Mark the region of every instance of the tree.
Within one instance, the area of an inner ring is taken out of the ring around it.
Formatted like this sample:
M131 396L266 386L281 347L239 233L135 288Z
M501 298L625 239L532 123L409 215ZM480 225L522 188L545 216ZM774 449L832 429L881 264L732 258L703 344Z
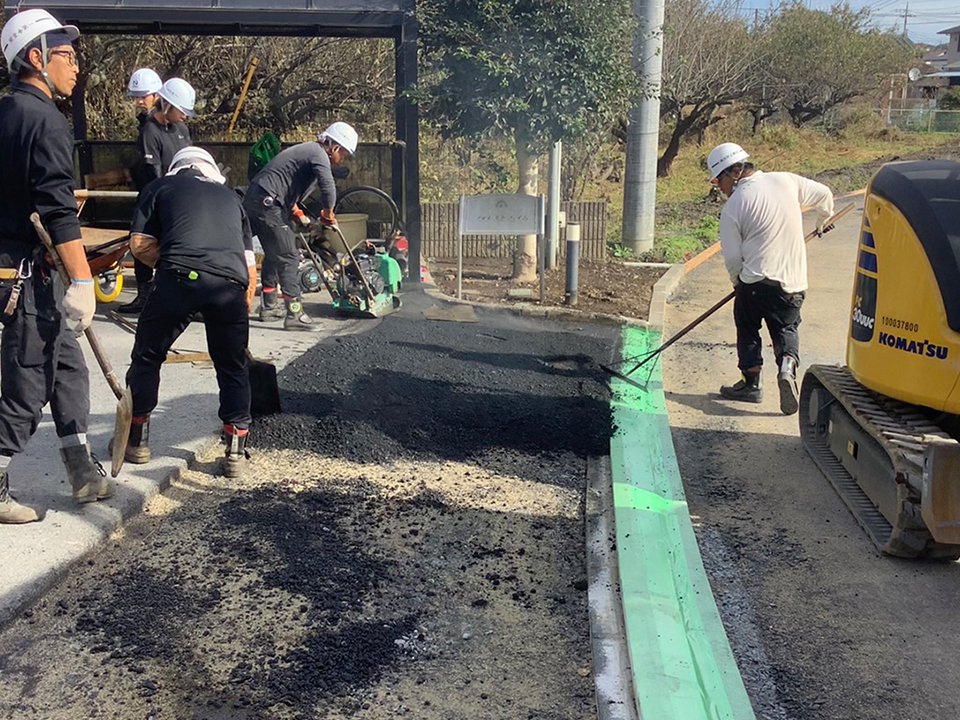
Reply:
M847 3L836 4L828 11L809 9L796 0L791 4L785 4L770 18L766 30L770 44L777 52L768 56L765 70L782 92L782 104L796 126L820 117L828 110L849 100L877 89L885 78L904 71L911 59L913 49L896 34L881 32L871 27L869 8L853 11Z
M629 105L636 84L630 66L628 38L632 35L632 14L628 0L423 0L418 4L425 78L415 95L427 120L434 123L445 137L508 137L514 142L519 174L519 194L537 194L538 157L556 140L572 141L602 130ZM513 273L519 280L535 277L535 237L519 239Z
M715 111L747 96L761 83L761 76L757 71L757 57L763 41L753 33L738 13L739 5L733 0L675 0L667 5L664 32L664 81L661 93L661 118L673 120L670 137L658 163L658 177L667 175L685 137L700 133L719 119Z

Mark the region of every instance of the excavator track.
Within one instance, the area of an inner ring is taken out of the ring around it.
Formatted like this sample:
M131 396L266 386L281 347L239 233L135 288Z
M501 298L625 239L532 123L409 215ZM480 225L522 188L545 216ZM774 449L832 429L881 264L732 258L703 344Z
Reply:
M898 557L960 559L960 546L935 542L920 513L922 469L925 447L932 441L957 442L928 418L920 408L883 396L862 386L845 366L812 365L804 375L800 398L800 433L807 450L876 545L885 553Z

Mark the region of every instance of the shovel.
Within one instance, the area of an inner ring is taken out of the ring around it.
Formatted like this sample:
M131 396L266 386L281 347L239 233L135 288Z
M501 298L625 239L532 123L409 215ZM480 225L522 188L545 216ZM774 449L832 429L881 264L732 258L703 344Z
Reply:
M649 382L649 374L646 382L642 384L629 377L642 367L659 356L665 350L682 338L734 298L736 292L731 292L653 351L639 356L625 359L621 362L629 362L641 359L629 371L621 372L609 366L600 364L600 368L609 374L645 391ZM856 203L849 203L825 221L825 232L830 231L837 221L852 210ZM818 235L815 230L804 237L805 244Z
M106 379L117 399L111 462L111 477L117 477L124 463L124 456L128 441L132 417L132 398L130 389L122 386L114 372L111 364L92 327L87 327L84 332L86 337ZM36 231L48 251L65 288L69 286L70 280L59 255L50 237L41 222L38 214L34 212L30 217Z

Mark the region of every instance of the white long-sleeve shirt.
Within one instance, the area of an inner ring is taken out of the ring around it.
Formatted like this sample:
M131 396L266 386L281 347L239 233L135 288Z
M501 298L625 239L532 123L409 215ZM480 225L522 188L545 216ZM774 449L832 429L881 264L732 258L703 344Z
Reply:
M720 216L719 237L726 266L733 282L755 283L765 279L779 282L787 293L799 292L807 289L806 255L802 222L802 209L806 207L816 211L819 220L832 216L834 203L832 192L827 186L792 173L755 171L752 175L740 180L724 207Z

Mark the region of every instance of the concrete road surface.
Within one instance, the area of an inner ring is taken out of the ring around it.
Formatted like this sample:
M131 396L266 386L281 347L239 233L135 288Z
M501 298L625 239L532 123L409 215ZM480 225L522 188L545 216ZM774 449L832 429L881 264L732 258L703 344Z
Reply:
M800 444L797 418L779 414L774 358L767 338L763 405L741 405L720 398L718 388L738 379L731 304L664 354L667 405L681 470L713 589L758 718L808 720L951 720L960 716L960 621L955 610L960 584L960 564L897 560L879 553ZM857 197L857 209L841 221L836 230L808 246L810 286L801 324L801 368L813 363L843 363L862 199ZM731 289L720 255L687 277L667 309L667 333L678 330Z

